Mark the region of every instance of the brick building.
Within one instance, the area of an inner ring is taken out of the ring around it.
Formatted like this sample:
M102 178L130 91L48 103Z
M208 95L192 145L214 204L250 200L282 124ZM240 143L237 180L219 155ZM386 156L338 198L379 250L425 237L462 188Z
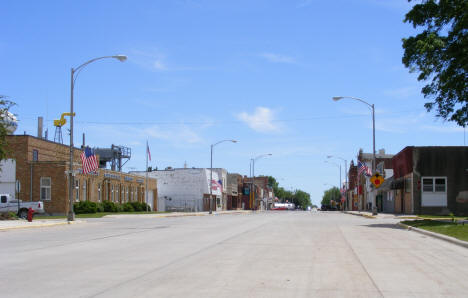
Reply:
M21 184L21 191L18 196L22 201L43 201L46 214L67 214L69 209L68 190L69 146L28 135L8 135L7 140L10 158L15 164L16 178ZM75 202L87 200L97 202L107 200L119 203L134 201L145 202L145 177L143 176L112 171L105 169L98 169L95 173L83 175L81 167L81 149L75 147L74 154L74 169L78 171L75 176L75 189L73 197ZM157 192L156 179L148 178L148 196L149 204L153 210L157 210Z
M393 160L394 180L391 187L395 192L395 212L399 213L420 214L449 214L450 212L460 215L468 215L468 147L464 146L430 146L424 147L412 146L408 146L394 156Z

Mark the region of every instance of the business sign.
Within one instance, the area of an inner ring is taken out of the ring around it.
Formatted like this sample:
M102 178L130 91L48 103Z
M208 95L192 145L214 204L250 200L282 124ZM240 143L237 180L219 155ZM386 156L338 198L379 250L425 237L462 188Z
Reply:
M370 179L370 180L375 187L378 188L381 186L384 181L383 175L382 177L377 171Z

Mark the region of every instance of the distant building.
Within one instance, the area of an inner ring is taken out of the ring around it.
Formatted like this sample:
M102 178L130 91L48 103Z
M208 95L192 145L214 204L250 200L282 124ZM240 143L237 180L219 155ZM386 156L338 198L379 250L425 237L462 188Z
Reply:
M160 206L160 210L169 211L186 211L193 212L206 211L210 210L210 169L202 168L166 168L168 169L148 172L148 176L157 180L158 188L158 206ZM211 192L213 200L212 211L219 211L225 209L223 206L223 179L219 179L218 172L227 172L223 169L213 169L212 178L212 190ZM132 174L145 175L147 172L131 172Z
M372 196L375 195L376 197L377 210L382 213L383 207L382 197L377 196L377 190L371 186L372 184L369 178L362 174L357 176L358 210L371 210L372 206ZM381 175L385 177L385 175L393 175L392 168L393 167L392 162L393 154L387 154L384 149L379 149L376 153L376 171ZM368 167L372 170L373 153L364 153L361 151L359 151L357 159L362 162ZM359 169L357 169L357 170L359 174Z

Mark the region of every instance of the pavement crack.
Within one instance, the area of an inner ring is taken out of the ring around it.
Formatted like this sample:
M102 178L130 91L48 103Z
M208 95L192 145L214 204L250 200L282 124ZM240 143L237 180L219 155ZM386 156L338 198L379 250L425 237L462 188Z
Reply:
M143 278L148 275L162 270L166 268L186 260L219 245L225 242L237 237L241 235L245 235L247 233L251 233L265 226L270 222L265 222L256 227L246 231L242 231L232 235L220 241L215 242L207 246L205 246L189 254L180 257L161 266L154 268L132 278L122 282L118 283L87 297L96 297L100 295L104 294L110 290L114 290L118 288L126 285L135 281Z
M363 270L366 274L382 298L384 296L382 292L378 286L375 281L369 273L362 262L352 246L351 245L345 236L340 226L338 229L340 232L344 240L346 245L350 250L351 251Z

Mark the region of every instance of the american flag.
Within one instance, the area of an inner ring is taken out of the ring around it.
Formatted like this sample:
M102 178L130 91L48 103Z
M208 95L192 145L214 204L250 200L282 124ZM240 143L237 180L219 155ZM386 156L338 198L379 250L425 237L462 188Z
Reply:
M83 174L87 174L91 172L94 172L97 168L98 170L98 164L97 159L92 149L88 147L86 147L84 151L81 155Z
M214 178L212 181L212 190L218 190L219 188L220 192L222 192L222 188L223 189L221 180L217 181Z
M358 160L358 167L359 171L358 172L358 176L362 174L360 173L365 173L363 174L370 177L371 175L372 177L372 172L370 168L369 170L369 167L365 165L366 164Z
M151 155L150 150L147 142L147 155L149 159L150 162L151 160Z

